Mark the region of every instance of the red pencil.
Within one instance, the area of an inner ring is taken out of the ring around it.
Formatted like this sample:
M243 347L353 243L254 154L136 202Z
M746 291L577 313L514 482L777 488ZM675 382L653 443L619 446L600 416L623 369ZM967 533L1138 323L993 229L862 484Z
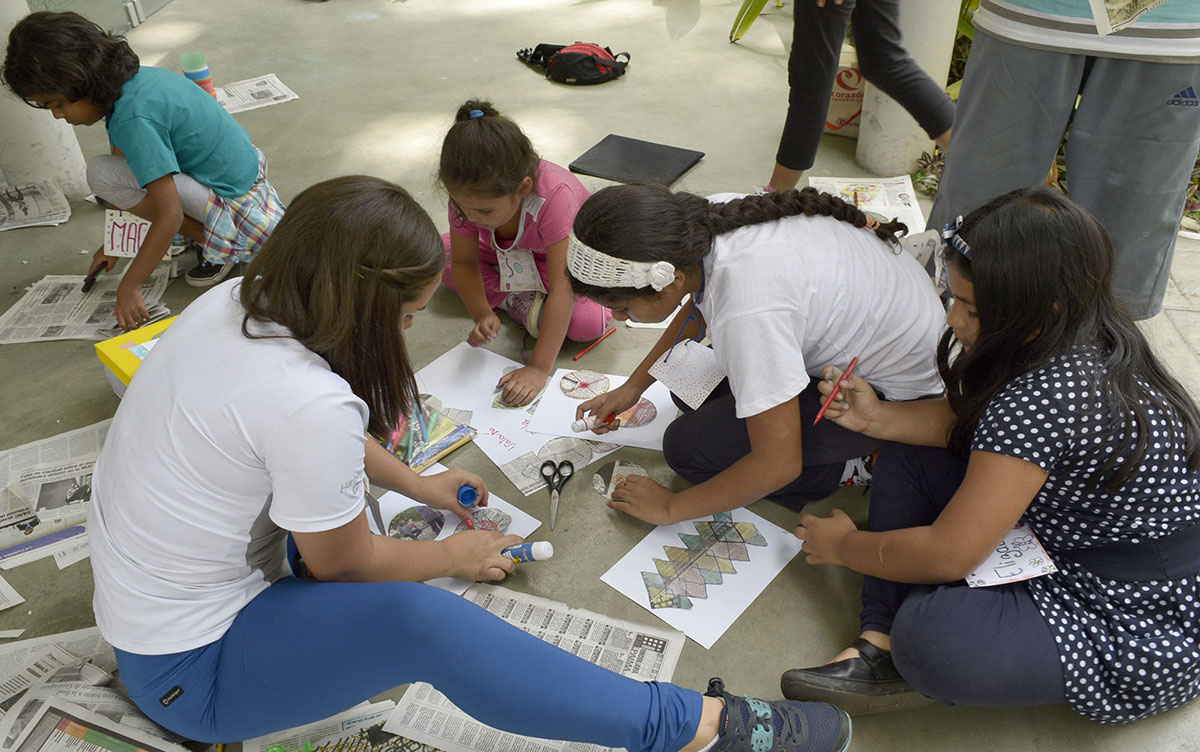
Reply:
M850 377L858 363L858 358L854 357L847 368L841 375L830 394L826 399L812 424L816 425L822 418L839 393L840 389L846 380Z
M576 361L596 346L600 342L617 330L615 326L608 329L599 337L580 352L572 359Z

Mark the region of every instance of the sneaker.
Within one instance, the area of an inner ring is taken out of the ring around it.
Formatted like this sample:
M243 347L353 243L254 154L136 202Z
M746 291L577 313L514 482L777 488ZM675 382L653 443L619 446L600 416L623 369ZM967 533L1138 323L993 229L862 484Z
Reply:
M712 678L704 695L723 699L725 704L719 723L720 730L712 752L842 752L849 747L852 730L851 716L838 708L824 703L777 701L771 702L732 695L725 691L721 678Z
M169 256L176 257L190 249L197 250L196 244L181 234L176 234L172 240L169 249Z
M878 456L877 452L864 457L848 460L845 465L839 487L858 486L869 487L871 483L873 467Z
M235 261L222 264L208 262L203 257L201 250L197 245L196 250L199 263L184 275L186 283L190 286L199 288L210 287L219 283L229 276L235 265Z
M540 329L540 318L545 299L545 294L537 291L523 291L509 294L501 304L501 308L505 310L516 323L523 326L528 333L536 339Z

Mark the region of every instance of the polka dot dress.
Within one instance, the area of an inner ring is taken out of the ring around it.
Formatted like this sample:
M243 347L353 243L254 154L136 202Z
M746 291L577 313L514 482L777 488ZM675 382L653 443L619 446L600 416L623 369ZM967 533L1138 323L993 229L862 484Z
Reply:
M1147 454L1130 480L1116 493L1092 486L1087 479L1116 450L1123 436L1107 435L1108 411L1093 382L1103 371L1093 352L1083 351L1056 360L1008 385L990 404L974 433L973 448L1028 460L1048 471L1048 479L1023 516L1051 553L1162 537L1200 519L1200 473L1188 473L1181 441L1171 439L1168 428L1174 418L1149 407L1151 441ZM1193 575L1175 580L1130 582L1099 578L1074 562L1056 559L1060 572L1029 581L1030 592L1055 637L1065 677L1067 698L1074 709L1092 720L1111 724L1127 723L1177 707L1200 694L1200 577ZM1131 418L1123 430L1136 440L1136 428ZM1100 448L1099 457L1086 456Z

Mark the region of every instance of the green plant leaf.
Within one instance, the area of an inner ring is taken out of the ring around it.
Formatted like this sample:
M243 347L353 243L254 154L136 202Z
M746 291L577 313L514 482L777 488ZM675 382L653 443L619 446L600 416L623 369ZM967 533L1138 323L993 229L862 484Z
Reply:
M768 0L745 0L738 12L728 38L731 43L736 42L741 39L764 9Z

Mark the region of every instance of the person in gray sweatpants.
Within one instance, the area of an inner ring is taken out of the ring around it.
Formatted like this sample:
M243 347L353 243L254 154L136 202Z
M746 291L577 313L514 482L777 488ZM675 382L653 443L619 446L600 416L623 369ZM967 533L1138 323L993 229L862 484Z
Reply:
M1195 56L1144 55L1150 59L1131 59L1130 52L1087 50L1083 23L1076 25L1073 40L1062 27L1034 29L1026 40L1005 39L998 35L1013 27L1016 3L984 2L968 62L947 159L928 226L938 228L1009 190L1044 182L1066 132L1066 183L1070 197L1093 212L1113 237L1116 252L1115 287L1135 319L1147 319L1161 311L1186 193L1200 144L1200 24L1173 30L1173 37L1153 46L1158 53L1178 48L1190 38ZM1097 45L1129 43L1139 25L1105 38L1091 33ZM1057 37L1085 48L1081 54L1043 48ZM1006 26L991 24L1004 11Z

